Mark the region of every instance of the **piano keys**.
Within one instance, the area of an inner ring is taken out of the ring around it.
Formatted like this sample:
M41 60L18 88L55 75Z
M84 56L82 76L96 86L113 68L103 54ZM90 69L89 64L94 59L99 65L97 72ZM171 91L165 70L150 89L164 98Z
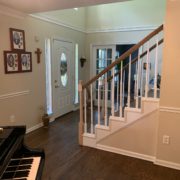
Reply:
M11 179L24 180L39 180L41 179L42 171L44 165L45 159L45 155L43 150L31 149L26 146L25 147L24 141L25 127L23 126L19 126L15 127L3 127L3 132L1 129L0 138L0 179L5 180Z

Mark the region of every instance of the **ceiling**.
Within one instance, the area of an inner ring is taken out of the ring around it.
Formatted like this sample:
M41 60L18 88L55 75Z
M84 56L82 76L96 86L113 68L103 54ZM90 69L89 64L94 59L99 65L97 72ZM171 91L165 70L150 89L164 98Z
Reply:
M0 5L8 7L22 12L30 14L30 13L34 13L47 11L65 9L78 7L82 7L99 4L103 4L116 2L129 1L127 0L0 0Z

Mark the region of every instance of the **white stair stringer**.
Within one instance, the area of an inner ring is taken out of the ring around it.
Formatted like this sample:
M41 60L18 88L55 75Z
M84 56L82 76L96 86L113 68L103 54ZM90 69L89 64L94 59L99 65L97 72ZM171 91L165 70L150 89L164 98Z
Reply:
M142 102L141 109L131 108L127 108L126 106L124 113L124 118L122 118L114 116L110 116L109 121L109 126L97 125L95 127L95 134L93 134L85 133L83 136L83 145L96 148L97 144L108 136L120 130L121 129L126 127L137 121L142 118L157 110L159 107L159 99L149 98L142 98Z

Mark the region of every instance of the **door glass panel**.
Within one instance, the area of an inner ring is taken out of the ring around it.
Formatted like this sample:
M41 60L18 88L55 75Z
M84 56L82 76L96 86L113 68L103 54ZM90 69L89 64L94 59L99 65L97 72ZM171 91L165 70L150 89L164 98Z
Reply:
M68 79L67 70L67 58L65 53L62 53L60 59L60 70L61 82L64 87L66 87Z
M109 65L112 63L112 48L100 48L96 49L96 74L98 74L103 70ZM108 83L108 100L110 100L110 96L109 95L111 89L111 85L112 84ZM98 95L98 93L97 95L98 91L98 81L96 81L96 99ZM109 71L107 75L109 78L111 75L111 71ZM104 74L101 78L101 79L105 79L106 74L105 76Z
M107 58L110 59L112 58L112 49L107 49Z

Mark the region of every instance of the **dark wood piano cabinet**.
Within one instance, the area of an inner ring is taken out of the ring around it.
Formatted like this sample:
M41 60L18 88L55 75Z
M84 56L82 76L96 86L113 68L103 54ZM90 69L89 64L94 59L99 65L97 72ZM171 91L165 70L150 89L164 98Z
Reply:
M7 179L36 180L40 180L41 178L42 173L45 160L45 154L43 150L37 149L32 149L28 147L24 144L24 136L26 131L26 127L24 126L8 126L4 127L0 127L0 179L4 180Z

